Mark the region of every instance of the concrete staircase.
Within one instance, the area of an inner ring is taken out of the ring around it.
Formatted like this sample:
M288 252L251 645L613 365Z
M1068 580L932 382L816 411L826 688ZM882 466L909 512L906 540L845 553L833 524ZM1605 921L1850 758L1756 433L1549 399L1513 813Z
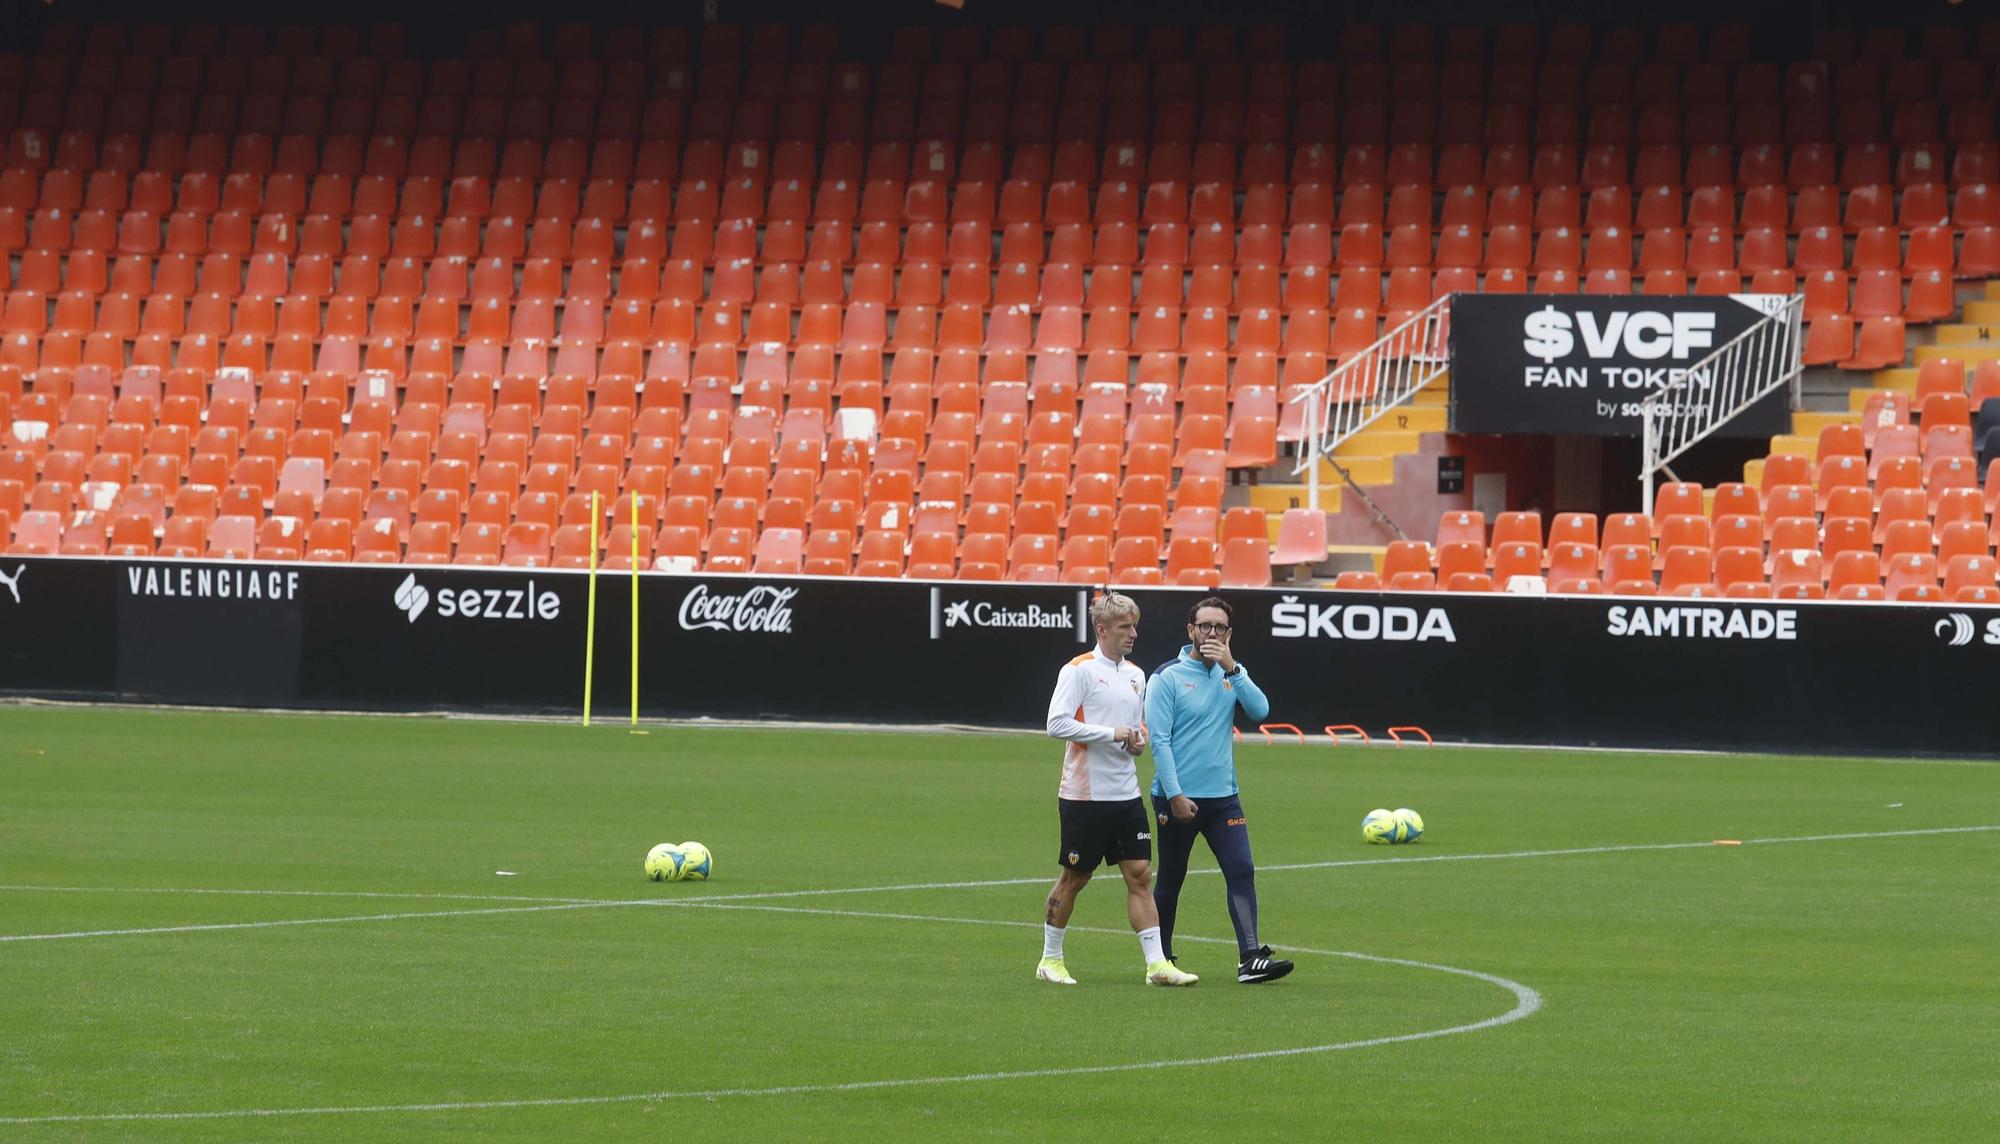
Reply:
M1966 362L1968 370L1982 362L2000 359L2000 281L1991 281L1963 305L1959 322L1942 323L1935 327L1935 339L1932 344L1915 347L1914 360L1917 365L1935 358L1956 358ZM1915 369L1883 371L1898 376L1893 379L1897 384L1877 384L1881 388L1915 388Z
M1421 519L1399 512L1399 490L1416 486L1411 472L1424 467L1434 482L1435 469L1424 462L1442 451L1448 415L1449 381L1448 374L1415 393L1407 405L1394 409L1337 448L1333 456L1398 522L1411 529L1423 527ZM1320 463L1320 507L1329 516L1329 549L1327 561L1306 571L1311 578L1329 580L1341 570L1378 567L1385 542L1365 503L1353 494L1332 464ZM1309 506L1309 486L1292 472L1292 461L1287 458L1259 473L1256 483L1232 489L1231 502L1262 508L1269 514L1270 535L1274 544L1283 511Z
M1802 384L1804 408L1793 414L1792 432L1772 437L1770 452L1800 454L1817 462L1819 432L1829 425L1858 423L1870 394L1877 390L1914 391L1918 364L1936 357L1958 358L1971 367L1986 360L2000 360L2000 280L1961 290L1962 320L1910 329L1913 364L1861 375L1830 368L1808 370ZM1410 403L1342 445L1334 455L1390 516L1415 536L1426 536L1441 512L1434 491L1435 469L1428 459L1444 452L1450 382L1448 375L1416 393ZM1321 465L1320 505L1329 517L1328 560L1304 572L1313 579L1325 581L1348 568L1380 568L1387 533L1329 464ZM1292 474L1289 460L1263 470L1255 483L1232 490L1231 502L1263 508L1270 514L1270 531L1274 544L1283 511L1308 505L1308 487ZM1744 465L1744 482L1760 484L1764 461L1755 458Z
M1771 438L1771 452L1802 455L1818 463L1818 433L1829 424L1859 423L1871 394L1880 391L1914 392L1921 363L1942 357L1963 360L1969 369L1983 361L2000 360L2000 280L1960 289L1961 320L1910 329L1912 365L1887 368L1859 376L1832 368L1807 371L1806 409L1795 414L1792 433ZM1758 484L1761 478L1764 461L1757 459L1745 463L1745 483Z

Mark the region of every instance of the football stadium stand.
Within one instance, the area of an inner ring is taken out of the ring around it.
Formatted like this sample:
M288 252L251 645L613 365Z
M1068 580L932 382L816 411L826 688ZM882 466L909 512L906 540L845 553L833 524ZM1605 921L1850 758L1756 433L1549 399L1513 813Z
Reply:
M704 571L1254 586L1327 557L1327 517L1293 506L1276 463L1301 430L1291 396L1409 315L1450 292L1803 293L1807 364L1855 371L1849 410L1802 414L1737 484L1668 486L1651 514L1447 513L1435 541L1398 543L1338 586L1496 590L1529 576L1560 592L1997 601L1987 461L1999 447L2000 353L1984 343L2000 299L1960 301L1961 280L2000 277L2000 151L1993 125L2000 28L1824 33L1804 60L1762 59L1746 26L1351 27L1317 59L1275 26L905 28L859 64L831 25L599 30L528 25L471 34L454 56L413 56L399 27L53 26L30 54L0 54L0 244L10 272L0 323L0 546L8 552L581 568L591 562ZM1400 421L1346 445L1358 479L1387 484L1419 434L1446 428L1442 385Z

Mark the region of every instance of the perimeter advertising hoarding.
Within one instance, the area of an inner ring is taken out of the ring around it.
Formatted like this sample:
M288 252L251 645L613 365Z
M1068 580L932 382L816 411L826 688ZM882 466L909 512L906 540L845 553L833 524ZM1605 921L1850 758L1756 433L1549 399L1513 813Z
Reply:
M1665 598L1533 597L1500 594L1304 592L1259 590L1224 592L1235 608L1233 649L1272 701L1272 718L1316 733L1331 724L1358 724L1378 737L1391 725L1420 725L1440 741L1836 753L1992 755L1997 751L1988 698L2000 688L2000 609L1956 606ZM1151 668L1186 641L1184 623L1199 590L1129 590L1144 610L1137 660Z
M1450 426L1454 432L1640 436L1642 402L1785 302L1783 294L1691 297L1460 294L1453 300L1450 330L1451 382ZM1725 436L1761 437L1787 432L1789 394L1782 386L1718 429Z
M2000 692L2000 609L1944 605L1265 590L1225 592L1235 608L1233 646L1272 700L1272 718L1316 733L1329 724L1420 725L1439 741L1894 754L1995 755L1990 696ZM582 703L587 579L576 573L536 570L36 558L0 560L0 695L255 707L578 714ZM640 705L643 716L1041 727L1058 668L1089 645L1087 586L644 574L640 579ZM608 575L600 580L594 715L623 719L630 696L630 578ZM1197 590L1125 588L1144 609L1134 659L1149 670L1177 653Z

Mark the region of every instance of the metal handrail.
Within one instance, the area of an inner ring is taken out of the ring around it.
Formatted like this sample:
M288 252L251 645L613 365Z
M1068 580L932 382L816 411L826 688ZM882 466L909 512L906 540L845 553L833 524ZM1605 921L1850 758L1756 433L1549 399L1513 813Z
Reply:
M1777 308L1685 370L1681 376L1641 402L1643 511L1652 512L1655 473L1673 474L1668 464L1782 385L1791 387L1791 408L1798 409L1801 402L1803 297L1794 295L1785 299Z
M1302 405L1302 428L1295 473L1308 472L1310 505L1317 510L1319 461L1332 455L1335 449L1449 370L1447 339L1452 295L1445 295L1391 329L1371 345L1347 358L1323 377L1287 400Z

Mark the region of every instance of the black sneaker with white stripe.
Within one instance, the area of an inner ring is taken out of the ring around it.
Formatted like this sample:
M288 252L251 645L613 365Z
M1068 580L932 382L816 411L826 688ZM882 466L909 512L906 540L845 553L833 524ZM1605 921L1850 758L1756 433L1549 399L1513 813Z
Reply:
M1275 958L1269 946L1262 946L1239 963L1237 974L1237 982L1253 984L1274 981L1287 976L1294 968L1292 961Z

